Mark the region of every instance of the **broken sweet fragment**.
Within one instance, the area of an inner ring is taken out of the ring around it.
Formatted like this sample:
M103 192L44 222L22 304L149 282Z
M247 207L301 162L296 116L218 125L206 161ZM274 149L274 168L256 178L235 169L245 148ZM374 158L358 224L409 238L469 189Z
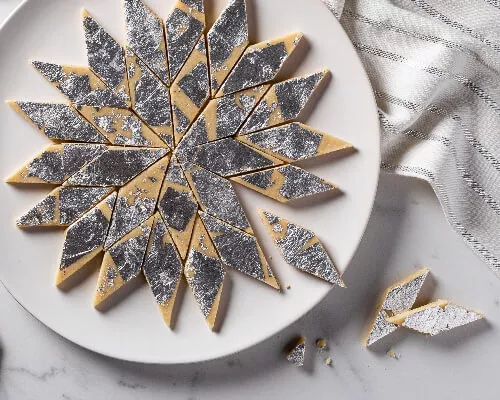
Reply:
M174 134L175 143L178 144L182 137L187 131L196 118L200 111L209 99L210 91L208 65L205 40L203 35L176 78L171 87L171 99L173 112Z
M125 185L120 188L113 213L111 225L104 246L105 250L109 249L116 242L144 221L153 215L157 204L158 196L168 167L169 156L166 156L142 172L136 177Z
M221 298L225 276L225 268L218 255L208 233L199 217L197 216L191 241L189 253L184 268L184 274L210 329L214 329Z
M58 187L37 204L18 219L16 223L18 227L22 228L46 226L68 226L78 219L81 215L88 211L113 191L113 188L89 187Z
M217 97L233 93L272 81L277 75L288 58L293 52L303 37L303 33L294 33L269 41L262 42L248 47L217 93Z
M56 278L56 285L60 285L70 277L80 270L99 254L102 252L105 238L110 224L112 212L116 198L116 193L113 192L96 206L67 228L65 232L63 250Z
M290 165L286 165L239 176L230 179L282 203L326 192L334 191L338 188L333 184L328 182L298 167Z
M397 325L387 321L392 315L401 313L410 309L414 304L430 271L426 268L417 271L411 274L402 280L392 285L384 291L376 311L376 316L369 329L364 341L365 347L369 346L398 329Z
M168 326L172 327L172 314L177 297L178 291L182 276L183 269L183 265L174 243L164 222L159 213L155 214L150 240L142 268L147 281L158 305L165 321Z
M83 25L85 33L85 38L87 49L87 56L89 66L106 85L115 92L118 97L128 104L130 101L126 70L126 65L124 51L121 45L105 31L103 27L83 8L82 13Z
M439 334L471 323L484 318L484 315L475 311L467 309L461 306L451 303L446 300L438 300L434 302L421 307L398 314L388 318L388 322L408 328L427 335L434 336Z
M67 144L58 144L50 145L41 153L36 156L10 177L6 181L10 183L38 183L61 184L74 174L86 164L103 154L107 149L106 145L96 144L77 144L69 143Z
M172 157L162 187L157 206L168 228L182 259L186 258L189 249L190 241L198 208L198 205L181 168L175 157Z
M243 135L274 126L297 119L320 84L328 74L328 69L323 71L298 78L293 78L273 85L264 98L258 105L248 120L242 128L239 134Z
M227 138L199 146L197 150L195 162L196 164L224 177L237 175L243 173L258 170L284 164L278 159L246 145L232 138Z
M305 361L306 341L304 337L301 337L294 346L288 353L286 357L287 361L288 361L297 367L301 367L303 366Z
M126 48L126 57L128 77L132 108L143 121L170 147L174 148L173 137L173 131L169 88L142 62L130 48Z
M149 219L141 224L121 239L105 252L100 271L93 303L95 308L100 308L106 300L129 283L141 273L150 235L154 217L150 217Z
M204 11L203 0L177 0L172 11L168 16L165 22L167 47L168 51L168 60L170 76L170 81L173 82L181 70L202 35L205 28L205 15Z
M7 103L28 121L32 123L39 131L50 139L57 141L67 141L91 143L108 143L105 137L99 133L97 129L86 121L74 108L67 104L51 103L45 103L26 101L10 101Z
M61 65L33 60L32 64L45 78L74 104L77 109L83 105L95 107L99 108L104 106L120 108L127 108L129 105L128 101L118 97L113 90L109 89L88 67L84 67L65 65Z
M228 4L207 34L207 38L210 64L212 96L215 96L218 90L237 62L249 43L249 37L247 15L246 0L230 0Z
M264 224L267 228L275 244L280 251L285 261L290 265L300 270L308 273L335 285L342 287L346 287L345 286L333 262L319 240L315 233L264 210L258 210Z
M166 43L164 33L163 21L152 9L145 4L143 0L124 0L125 19L127 40L128 44L133 51L147 66L153 73L167 85L170 84L167 61ZM130 66L128 66L129 71L130 73Z
M79 186L122 186L127 183L144 170L170 152L166 149L137 148L107 147L108 149L71 177L66 183L66 185Z
M252 229L237 195L230 181L211 172L200 167L196 167L185 174L202 210L226 222L235 227L253 235Z
M79 110L83 116L93 123L98 129L100 133L108 139L112 144L117 145L140 147L168 147L166 143L155 133L139 118L131 111L127 109L119 109L105 106L105 107L98 108L91 106L81 106Z
M204 212L199 212L202 220L224 264L232 268L267 284L276 289L280 289L280 286L261 249L256 237L238 229Z
M303 160L352 148L350 144L334 137L326 134L300 123L291 123L286 125L280 126L238 137L241 142L251 146L277 158L289 163Z

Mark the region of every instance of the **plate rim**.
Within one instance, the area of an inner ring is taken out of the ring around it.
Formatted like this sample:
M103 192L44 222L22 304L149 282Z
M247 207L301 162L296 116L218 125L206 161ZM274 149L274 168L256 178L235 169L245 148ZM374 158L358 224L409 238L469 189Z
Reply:
M256 340L252 340L241 348L231 350L223 355L211 355L194 360L190 359L168 362L161 362L130 357L122 356L114 353L110 353L92 348L87 344L82 343L78 338L71 337L64 335L48 323L41 320L25 305L23 301L17 297L0 276L0 283L16 302L34 318L44 326L65 340L89 351L112 359L136 363L151 365L182 365L205 362L221 359L249 349L268 340L272 337L278 335L304 316L317 306L330 294L334 287L331 288L322 296L307 310L296 315L294 319L277 331L261 337ZM362 227L362 233L355 243L354 249L346 265L345 271L348 269L358 251L374 208L376 195L380 180L380 168L377 168L373 190L370 196L370 205L367 216ZM362 74L359 78L363 78L370 89L370 102L372 103L373 115L377 121L377 106L375 97L369 77L357 51L355 58L357 63L361 66ZM27 4L35 0L22 0L10 13L0 25L0 35L2 35L5 27L25 8ZM334 24L339 24L344 38L350 43L351 47L355 50L351 41L341 24L323 0L314 0L321 3L332 19ZM381 160L381 151L380 147L381 139L381 134L380 125L376 123L377 128L373 131L379 145L375 155L378 166Z

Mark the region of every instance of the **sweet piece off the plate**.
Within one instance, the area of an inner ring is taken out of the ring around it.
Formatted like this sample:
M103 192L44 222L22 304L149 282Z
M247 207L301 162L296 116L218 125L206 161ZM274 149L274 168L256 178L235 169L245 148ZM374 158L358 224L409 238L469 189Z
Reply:
M184 274L210 329L214 331L221 299L226 271L211 240L209 235L200 218L197 216L189 252L184 268Z
M166 324L172 328L172 317L179 287L183 274L183 263L161 215L158 213L155 215L150 239L142 268L147 281L161 312Z
M55 189L36 205L20 217L16 222L18 227L23 228L47 226L68 226L74 222L82 215L88 211L113 191L113 188L93 187L66 187L62 186Z
M409 310L414 304L430 271L429 269L423 268L409 275L405 278L392 285L384 291L376 311L374 320L371 324L363 341L364 346L368 347L397 330L398 326L388 320L395 314L398 314Z
M301 337L297 342L293 348L289 351L286 357L287 361L288 361L292 364L297 367L301 367L303 366L305 361L306 345L306 341L304 337Z
M434 336L447 331L463 326L467 325L484 318L484 315L476 311L467 309L461 306L451 303L446 300L438 300L424 306L398 314L388 318L388 322L396 325L405 327L423 334Z
M82 15L88 67L33 61L33 66L69 100L68 104L22 101L10 102L11 106L48 138L56 142L26 164L7 181L15 183L43 183L60 185L16 221L19 227L66 226L63 251L57 277L59 287L91 261L103 255L94 302L96 309L105 310L117 292L128 293L124 288L143 274L168 326L173 327L173 313L183 274L210 328L215 331L227 269L237 271L279 290L280 285L264 254L232 182L237 182L282 203L334 190L336 186L290 163L353 147L348 143L293 121L297 120L327 74L327 70L280 82L277 76L304 36L300 32L250 45L246 0L231 0L210 29L206 29L204 0L177 0L165 21L149 7L146 0L123 0L127 43L119 44L99 22L84 9ZM286 261L295 267L339 286L344 285L332 261L314 233L266 212L265 221ZM306 344L301 342L290 360L302 366Z
M103 251L104 243L111 219L112 212L116 198L116 192L113 192L100 203L67 228L65 234L62 254L56 278L56 285L59 286L69 278L79 271Z
M275 244L280 251L285 261L290 265L304 272L308 273L335 285L341 287L345 286L336 268L328 254L315 234L311 231L300 226L290 222L267 211L259 210L262 221L267 228Z

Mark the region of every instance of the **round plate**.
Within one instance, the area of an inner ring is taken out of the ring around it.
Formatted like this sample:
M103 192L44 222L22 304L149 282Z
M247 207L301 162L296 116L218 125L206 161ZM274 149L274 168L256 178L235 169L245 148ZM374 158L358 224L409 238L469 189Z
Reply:
M307 120L307 124L353 143L358 151L342 158L327 157L303 163L302 167L340 185L342 195L312 199L292 205L282 205L244 188L237 188L261 244L283 286L290 285L291 289L282 294L231 269L229 288L222 327L218 334L210 332L189 289L183 294L174 331L170 331L165 325L149 290L145 284L107 312L97 312L91 305L98 271L66 293L54 287L54 279L62 244L63 230L20 231L15 227L15 219L47 194L52 189L42 185L17 186L0 183L0 220L2 224L0 278L7 288L24 307L44 324L71 341L99 353L125 360L150 363L186 363L218 358L249 347L275 334L305 314L331 290L330 285L291 268L282 259L257 215L256 208L264 208L312 230L318 235L341 271L346 269L361 239L372 208L379 174L379 124L371 87L356 52L337 21L320 0L249 0L254 43L296 31L303 31L308 43L286 68L296 76L327 67L333 75ZM84 6L118 41L125 42L122 0L29 0L13 14L0 31L0 100L65 101L31 66L29 61L34 59L68 64L87 65L80 10ZM0 142L0 176L6 177L48 144L48 140L5 104L0 104L1 137ZM167 16L175 0L148 0L149 4L163 17ZM214 14L223 8L226 0L214 1L210 11Z

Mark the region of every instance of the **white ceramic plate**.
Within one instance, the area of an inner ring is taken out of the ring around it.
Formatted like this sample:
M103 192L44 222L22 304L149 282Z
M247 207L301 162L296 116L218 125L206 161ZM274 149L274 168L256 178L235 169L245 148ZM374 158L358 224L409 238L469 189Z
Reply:
M294 206L283 206L247 189L238 188L257 235L283 285L291 285L291 290L281 294L258 282L232 271L228 306L220 333L214 334L209 331L191 293L185 291L180 307L175 330L171 331L165 326L148 288L144 285L106 313L95 311L91 305L98 271L67 293L54 287L55 272L62 244L62 231L51 230L24 232L16 228L14 219L50 192L50 187L16 187L0 182L0 220L2 224L0 247L0 278L7 288L22 305L39 320L64 337L93 351L117 358L148 363L182 363L206 360L230 354L253 345L278 332L296 320L318 303L332 286L294 270L283 261L257 216L256 207L265 208L315 231L321 239L342 272L346 269L361 239L373 204L378 178L380 152L378 119L370 85L357 54L336 19L319 0L248 0L254 17L253 26L258 41L268 39L294 31L303 31L308 42L308 50L303 59L293 61L297 75L327 67L332 71L333 78L307 121L311 126L336 135L354 144L358 151L350 156L338 159L327 158L303 164L311 171L339 185L344 195L328 199L310 200ZM13 14L0 31L0 99L60 101L64 99L30 65L29 60L35 59L71 64L86 64L85 48L80 18L80 7L86 7L115 38L125 43L121 0L29 0ZM0 176L5 177L48 144L47 140L5 104L0 104ZM165 18L175 0L150 0L149 4ZM222 10L225 0L212 1L214 11Z

